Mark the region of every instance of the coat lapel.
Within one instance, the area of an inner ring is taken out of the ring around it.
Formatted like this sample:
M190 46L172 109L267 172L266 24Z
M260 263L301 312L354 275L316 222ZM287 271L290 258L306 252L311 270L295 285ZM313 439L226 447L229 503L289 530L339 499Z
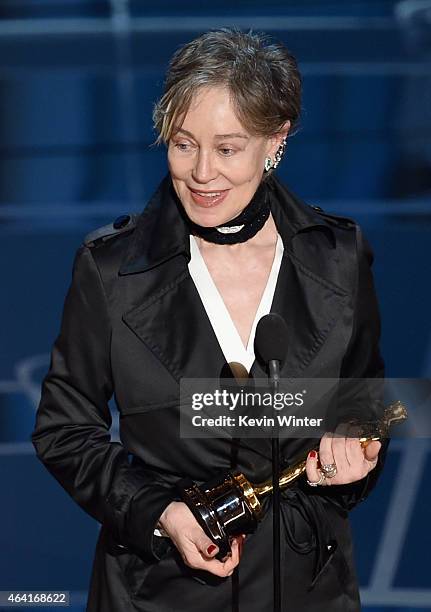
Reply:
M186 265L183 270L179 272L167 283L162 282L158 292L153 294L152 298L125 314L122 319L138 336L164 365L179 383L182 378L214 378L220 373L225 362L224 357ZM171 278L173 270L173 262L164 265L165 269L158 272Z
M183 378L211 378L220 373L225 362L224 357L188 269L190 257L189 231L170 179L166 177L140 217L134 234L133 241L119 271L121 276L139 273L140 295L146 295L144 299L123 315L123 320L163 364L178 382Z
M271 311L282 316L286 323L288 330L288 342L286 348L286 358L282 370L282 376L288 378L298 378L304 375L308 367L315 358L339 318L348 298L348 294L339 288L328 283L324 283L317 277L297 259L292 251L288 250L284 253ZM262 365L256 360L251 371L255 375L262 374Z
M294 197L287 189L274 179L270 182L271 196L271 211L284 245L284 253L273 301L271 311L283 317L288 329L288 342L286 348L286 359L281 373L284 378L297 378L305 375L306 369L316 357L336 323L349 297L349 292L331 281L329 271L323 279L315 265L320 257L318 248L314 259L310 258L310 250L306 245L313 231L315 243L329 241L330 247L335 248L335 236L331 227L325 224L313 210ZM264 365L255 360L251 373L256 377L266 375Z

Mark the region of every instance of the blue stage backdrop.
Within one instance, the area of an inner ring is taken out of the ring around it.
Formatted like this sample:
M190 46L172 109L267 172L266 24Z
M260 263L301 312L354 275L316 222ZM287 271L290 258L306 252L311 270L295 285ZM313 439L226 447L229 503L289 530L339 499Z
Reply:
M73 611L83 611L98 527L65 493L38 462L29 441L39 397L41 380L48 367L50 347L57 333L75 251L88 231L111 221L119 214L140 210L166 171L165 149L151 146L155 136L151 126L152 104L161 91L166 63L178 45L213 27L230 26L265 31L286 43L297 57L304 79L303 117L299 130L290 138L279 176L302 198L331 212L359 219L376 255L374 268L383 321L382 348L390 377L431 377L431 263L431 1L353 0L293 2L214 2L206 9L198 1L78 0L0 0L0 259L2 284L0 378L0 479L2 486L0 517L0 590L70 590ZM382 480L367 502L351 513L364 610L381 612L431 609L429 506L431 502L431 458L428 438L393 441ZM117 414L113 404L113 439L117 436Z

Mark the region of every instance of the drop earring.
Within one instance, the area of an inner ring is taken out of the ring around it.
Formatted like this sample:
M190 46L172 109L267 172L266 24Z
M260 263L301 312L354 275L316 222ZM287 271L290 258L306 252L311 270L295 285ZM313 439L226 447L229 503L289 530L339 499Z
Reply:
M276 153L275 152L273 168L275 169L279 164L284 154L285 149L287 141L287 138L285 137L282 142L279 146Z
M269 157L269 156L265 158L264 166L265 172L267 172L273 167L273 163L271 157Z

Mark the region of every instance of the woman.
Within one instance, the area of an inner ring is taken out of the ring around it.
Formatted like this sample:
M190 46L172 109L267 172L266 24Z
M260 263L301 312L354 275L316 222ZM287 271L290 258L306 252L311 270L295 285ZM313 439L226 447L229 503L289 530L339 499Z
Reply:
M180 498L175 484L185 476L201 483L234 466L255 483L271 477L271 446L267 438L234 446L230 438L182 439L179 435L179 385L181 378L215 378L230 361L239 361L256 377L265 377L265 367L252 352L256 321L270 310L283 316L289 329L289 346L282 377L381 377L383 368L378 348L379 320L367 253L354 223L326 215L305 205L274 177L273 171L283 156L286 140L299 117L301 81L294 58L281 44L270 44L260 36L227 29L206 33L177 51L170 64L165 91L154 112L155 125L168 149L169 173L137 221L124 219L89 236L77 253L72 284L66 299L61 330L53 349L51 367L45 379L33 439L39 458L80 506L102 524L95 557L87 610L101 612L240 609L255 612L272 610L272 546L271 497L265 501L265 516L254 534L233 540L231 556L217 560L218 550ZM348 513L374 487L385 454L376 441L363 450L356 438L323 435L318 453L309 452L306 478L281 493L282 610L352 612L359 609L358 589L353 565ZM313 440L282 440L281 460L287 464L313 445ZM121 443L110 443L108 401L114 393L120 415Z

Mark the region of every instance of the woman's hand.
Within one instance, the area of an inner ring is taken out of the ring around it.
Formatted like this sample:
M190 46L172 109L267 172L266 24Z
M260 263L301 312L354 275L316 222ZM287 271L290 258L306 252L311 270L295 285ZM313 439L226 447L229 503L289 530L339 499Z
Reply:
M240 561L244 536L239 536L231 542L232 555L224 558L223 562L214 558L219 549L205 533L186 504L182 502L171 502L164 511L159 520L160 525L169 536L179 551L185 564L192 568L205 570L220 577L230 576Z
M320 442L319 453L312 451L308 454L306 465L306 472L309 483L324 485L348 484L362 479L376 466L381 445L379 441L371 441L363 448L358 437L352 437L352 429L345 425L340 425L334 433L325 433ZM331 478L331 473L334 473L334 469L330 470L331 466L336 466L336 473ZM328 471L324 479L325 467Z

